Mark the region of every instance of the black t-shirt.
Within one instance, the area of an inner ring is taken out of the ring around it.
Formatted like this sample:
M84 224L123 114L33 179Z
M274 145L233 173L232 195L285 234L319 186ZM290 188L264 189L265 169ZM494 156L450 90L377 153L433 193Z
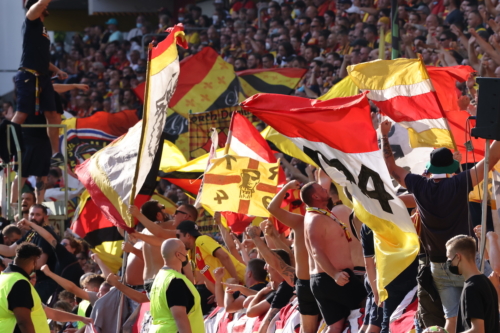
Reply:
M248 288L248 289L252 290L257 291L257 292L261 290L265 287L266 287L267 283L263 282L259 283L258 283ZM246 296L241 294L239 291L235 291L233 294L233 298L236 299L241 295L242 296L246 298Z
M42 237L37 233L33 230L31 230L22 238L16 242L18 245L24 242L29 242L36 245L42 249L43 253L47 254L48 258L47 259L47 264L51 271L55 272L57 260L53 247ZM37 282L44 280L49 279L44 273L37 269L36 274L37 278ZM48 226L44 226L43 228L52 234L52 235L57 241L57 236L53 231L52 227Z
M465 282L460 301L460 309L457 322L457 332L461 332L471 329L471 318L481 319L484 320L484 332L500 332L498 299L497 293L493 285L485 275L481 274L472 276Z
M59 275L66 279L71 281L77 285L79 285L80 278L84 273L83 269L81 268L75 255L71 253L62 245L58 243L55 249L55 253L57 260L56 267L54 272Z
M44 25L40 18L32 21L26 18L22 29L23 41L22 54L20 66L37 71L41 74L48 74L50 62L50 40Z
M422 221L422 225L420 237L428 255L431 257L431 261L446 262L446 249L445 245L448 240L453 237L460 234L473 235L472 230L468 222L468 193L473 190L469 169L450 178L442 179L438 182L415 174L408 174L405 178L405 183L408 191L414 195ZM437 257L441 259L432 260Z
M280 309L287 305L294 294L295 289L291 286L285 281L282 281L275 292L270 293L266 299L267 302L271 304L271 308L275 308Z
M365 258L370 258L375 256L374 236L373 232L367 225L363 224L360 233L363 252ZM391 281L387 287L389 290L393 286L414 280L416 285L416 278L418 271L418 258L414 258L416 259L402 272L392 281Z
M182 279L175 278L171 281L166 293L168 307L170 308L174 306L184 306L186 309L186 314L190 311L194 305L194 297L190 289Z
M370 258L375 256L374 239L372 230L366 225L364 224L363 223L360 233L361 242L363 251L363 254L365 258Z
M31 287L29 282L25 280L18 280L13 286L7 297L8 304L8 308L11 312L12 310L18 307L27 308L31 310L34 306L33 298L31 292ZM4 273L14 272L18 272L24 276L29 280L29 275L21 268L13 264L9 264L9 266L5 269ZM13 333L22 333L18 325L16 323Z
M458 23L458 24L462 24L464 21L464 17L462 12L458 9L455 9L449 13L448 14L446 17L445 22L449 24L450 25Z

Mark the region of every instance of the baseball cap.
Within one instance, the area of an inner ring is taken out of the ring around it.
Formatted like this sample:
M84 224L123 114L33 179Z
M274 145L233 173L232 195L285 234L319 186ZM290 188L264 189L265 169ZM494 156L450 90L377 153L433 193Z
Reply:
M201 236L201 234L198 230L198 225L194 222L189 220L185 220L180 223L176 228L178 230L186 234L189 234L195 238Z
M423 14L428 15L430 14L430 10L428 6L424 5L420 5L415 11L421 11Z
M110 24L114 25L118 25L118 22L116 18L110 18L109 20L105 22L106 25L110 25Z
M459 162L453 159L453 154L450 149L442 147L444 148L439 148L432 151L430 155L430 162L427 163L426 168L430 173L437 174L453 174L458 170L459 166Z

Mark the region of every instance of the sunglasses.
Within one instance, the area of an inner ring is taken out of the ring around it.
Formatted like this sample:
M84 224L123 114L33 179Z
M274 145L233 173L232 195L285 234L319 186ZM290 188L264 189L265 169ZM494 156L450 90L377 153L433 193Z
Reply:
M188 213L182 211L176 210L174 214L175 215L179 214L179 213L187 215Z
M320 74L326 74L329 72L325 71L320 71Z
M302 22L300 22L299 25L300 26L306 25L308 23Z
M440 41L443 42L447 40L447 38L441 38Z
M316 25L311 25L311 28L315 28L319 26Z

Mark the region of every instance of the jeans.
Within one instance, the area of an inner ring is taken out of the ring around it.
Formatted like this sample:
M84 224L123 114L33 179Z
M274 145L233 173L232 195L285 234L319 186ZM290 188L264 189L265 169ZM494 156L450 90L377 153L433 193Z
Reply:
M443 307L445 318L455 317L458 315L460 299L464 284L464 280L463 276L453 274L447 268L445 263L435 263L431 262L431 271L435 286L439 293Z

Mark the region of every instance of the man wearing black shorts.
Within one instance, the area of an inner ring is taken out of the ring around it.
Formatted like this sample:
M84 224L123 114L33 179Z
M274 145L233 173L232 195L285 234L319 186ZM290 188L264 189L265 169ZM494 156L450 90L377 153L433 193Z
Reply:
M309 260L304 235L304 216L287 211L281 208L282 203L289 190L299 189L300 185L298 181L294 180L286 184L280 191L271 201L267 207L270 213L285 225L293 229L294 233L294 243L295 271L297 278L295 285L296 293L298 300L298 308L301 319L301 331L304 333L312 333L317 332L320 312L317 302L312 293L310 285Z
M316 182L312 182L303 186L301 190L301 199L307 206L307 211L304 219L305 239L309 260L310 283L312 292L318 304L321 313L328 327L327 332L342 332L345 320L353 309L359 309L367 294L362 282L355 276L353 271L354 267L349 246L349 241L352 237L348 231L347 226L333 216L328 210L329 192Z
M23 51L19 70L15 77L15 81L17 97L17 110L14 115L12 122L19 124L24 124L29 115L36 115L43 114L48 124L61 124L61 117L56 111L55 98L50 73L53 72L61 79L67 79L67 74L50 63L50 40L43 24L44 18L48 16L47 7L51 0L28 0L26 3L27 12L25 21L23 27ZM47 131L50 141L53 165L59 165L63 163L62 155L59 152L59 128L48 128Z

